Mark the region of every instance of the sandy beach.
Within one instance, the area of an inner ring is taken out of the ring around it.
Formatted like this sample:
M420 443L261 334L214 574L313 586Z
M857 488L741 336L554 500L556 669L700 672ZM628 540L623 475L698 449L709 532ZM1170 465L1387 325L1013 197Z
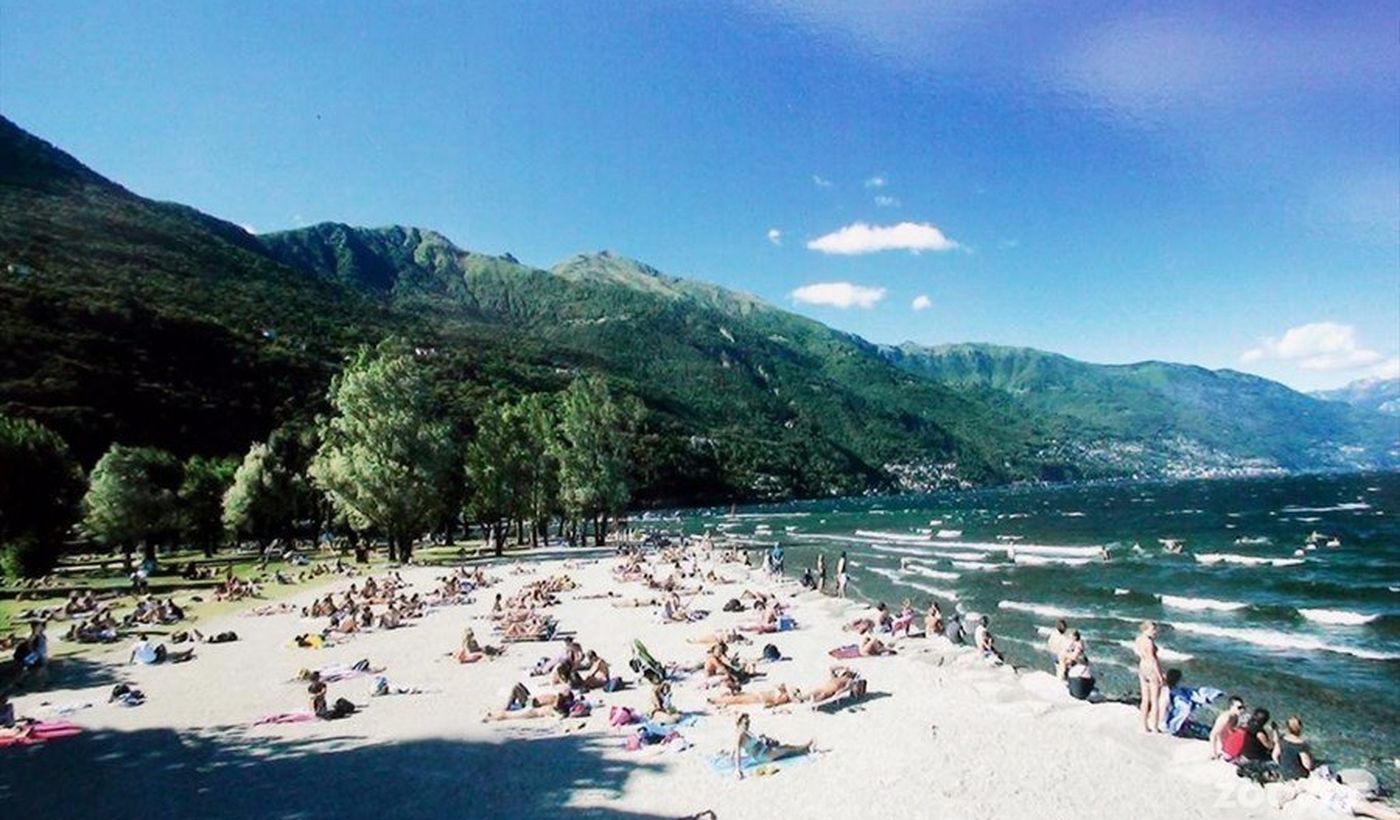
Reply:
M1131 705L1078 703L1046 672L1018 674L938 638L897 640L898 656L846 660L870 683L867 697L823 712L802 704L770 710L747 706L755 731L791 744L815 740L818 753L774 764L771 774L744 778L718 772L712 759L734 747L736 708L721 710L707 704L702 672L675 683L675 706L699 717L679 730L683 739L630 752L624 740L635 729L609 726L610 706L645 707L649 688L626 666L637 638L662 662L699 662L705 649L686 640L755 619L754 612L723 613L722 604L745 589L776 591L799 624L796 630L757 637L738 651L751 658L770 641L789 659L763 666L766 677L746 688L757 691L784 683L807 690L823 680L833 661L827 650L854 640L840 625L868 607L816 594L734 563L714 565L724 583L708 583L691 605L710 614L696 623L659 623L654 607L615 608L609 590L629 599L657 595L639 583L614 580L612 551L553 551L482 567L498 581L464 605L437 607L405 628L357 634L342 644L318 650L296 648L291 637L323 625L294 613L265 616L233 615L197 625L207 634L231 628L238 642L197 646L197 659L180 665L129 666L129 641L93 658L62 660L61 685L14 698L20 716L54 719L56 706L91 704L66 715L83 733L28 747L0 749L0 801L23 817L267 817L290 818L538 816L681 817L712 810L716 817L1183 818L1302 817L1318 812L1316 801L1298 799L1282 811L1268 807L1262 790L1210 758L1207 743L1143 735ZM500 659L464 665L449 656L470 626L483 643L496 643L487 614L497 591L509 595L530 582L565 572L579 585L546 610L587 649L593 649L634 685L620 692L591 691L592 716L482 723L483 713L503 707L509 687L522 680L535 692L545 687L527 672L540 658L559 655L561 642L511 644ZM370 697L372 676L330 683L330 698L348 698L362 709L345 720L254 726L259 717L307 709L306 684L294 680L299 670L362 660L383 668L392 686L421 688L422 694ZM406 567L398 571L414 591L428 593L451 568ZM135 709L108 703L108 693L118 681L140 688L149 700ZM298 606L353 582L348 577L290 598Z

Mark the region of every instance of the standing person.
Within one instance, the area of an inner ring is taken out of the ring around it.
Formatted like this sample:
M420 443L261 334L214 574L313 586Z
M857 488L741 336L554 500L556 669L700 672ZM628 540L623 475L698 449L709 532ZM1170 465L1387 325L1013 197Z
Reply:
M47 672L49 660L45 621L33 619L30 623L30 634L28 638L20 643L15 654L22 673L26 675L33 674L43 677Z
M838 560L836 571L837 596L841 598L846 598L846 587L848 582L847 559L846 551L842 551Z
M824 553L819 552L816 559L817 590L821 593L825 595L826 583L826 567Z
M1151 733L1161 731L1162 713L1163 704L1161 695L1165 676L1161 666L1156 643L1157 627L1153 621L1143 621L1140 626L1138 635L1134 642L1134 650L1139 660L1138 670L1141 696L1140 710L1144 731Z
M1067 632L1068 628L1067 623L1064 619L1059 619L1056 623L1055 628L1047 638L1047 647L1054 659L1056 676L1061 680L1066 680L1066 665L1063 658L1071 640Z
M780 576L784 573L784 552L781 544L774 543L771 552L773 575Z
M1079 631L1075 629L1069 637L1068 642L1058 662L1060 666L1070 695L1078 700L1087 700L1094 689L1095 679L1089 664L1085 644Z

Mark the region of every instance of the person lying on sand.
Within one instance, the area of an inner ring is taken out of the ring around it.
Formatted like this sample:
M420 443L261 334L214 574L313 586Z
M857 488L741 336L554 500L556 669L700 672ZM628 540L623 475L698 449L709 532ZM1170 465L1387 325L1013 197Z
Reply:
M733 761L737 778L743 779L743 761L745 757L756 763L762 764L810 753L814 748L814 741L801 745L784 745L766 736L751 734L749 714L745 713L739 716L736 722L736 739L733 754Z
M779 684L776 688L758 692L729 692L712 696L708 699L711 704L722 707L737 705L760 705L766 708L772 708L793 703L804 699L799 690L788 688L786 684Z
M566 688L559 691L532 696L527 687L522 683L517 683L512 689L505 709L487 712L483 717L483 722L490 722L555 716L566 717L579 713L586 714L586 706L576 700L572 691Z
M139 663L146 665L153 665L165 663L178 663L190 660L194 657L194 650L190 649L177 652L170 652L164 644L153 644L144 632L139 637L139 641L134 645L129 656L128 665Z
M692 644L713 645L717 643L731 644L736 643L748 643L749 639L742 634L736 627L699 636L687 638L687 642Z
M842 696L849 695L858 698L864 696L867 690L867 683L857 672L843 665L832 666L828 679L809 690L807 699L814 707Z

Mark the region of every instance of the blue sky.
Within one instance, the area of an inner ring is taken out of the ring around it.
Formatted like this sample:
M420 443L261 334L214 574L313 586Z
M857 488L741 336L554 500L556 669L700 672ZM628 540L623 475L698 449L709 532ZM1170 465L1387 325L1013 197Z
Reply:
M671 272L739 288L877 342L987 341L1039 347L1102 363L1162 359L1249 370L1310 390L1396 369L1400 335L1400 5L1393 3L1045 4L987 2L905 3L425 3L2 3L0 7L0 112L144 196L181 201L262 232L330 220L362 225L411 224L438 229L462 246L547 266L577 251L609 248Z

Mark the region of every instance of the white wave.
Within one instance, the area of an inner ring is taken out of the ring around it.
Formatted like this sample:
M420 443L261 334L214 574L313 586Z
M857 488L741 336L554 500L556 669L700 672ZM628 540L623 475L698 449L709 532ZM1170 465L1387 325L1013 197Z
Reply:
M1034 555L1023 555L1019 553L1013 556L1014 564L1028 566L1047 566L1051 565L1080 566L1088 564L1096 560L1091 558L1059 558Z
M930 595L947 599L953 601L958 601L958 594L952 590L933 587L920 582L904 580L896 583L900 586L915 589Z
M1064 517L1071 518L1077 518L1086 517L1086 513L1079 511L1070 511L1068 512L1061 512L1060 515Z
M960 577L959 573L935 570L915 563L911 563L906 566L906 570L935 580L956 580Z
M939 529L935 535L940 539L953 539L961 537L963 534L963 530L947 529Z
M955 560L951 562L953 567L964 570L983 571L993 571L998 569L1004 565L998 564L993 564L976 561L961 561Z
M1124 596L1130 594L1131 590L1124 588L1114 588L1113 592L1115 596Z
M908 533L898 533L885 531L857 529L854 534L863 538L901 542L928 543L929 539L925 536Z
M1305 619L1318 623L1330 625L1358 626L1368 624L1377 620L1380 616L1376 614L1369 615L1345 610L1335 610L1316 608L1301 608L1297 610Z
M1193 611L1219 611L1224 612L1235 611L1247 607L1246 603L1204 598L1196 598L1167 595L1159 595L1161 602L1164 606Z
M1049 605L1019 602L1015 601L1002 601L998 603L999 608L1009 610L1029 613L1045 617L1060 618L1091 618L1096 617L1090 613L1071 610Z
M1159 645L1158 648L1158 656L1161 660L1171 662L1183 662L1192 660L1195 656L1191 654L1170 649ZM1118 645L1130 650L1135 650L1135 646L1134 641L1119 641Z
M1319 522L1323 519L1318 516L1301 516L1295 518L1296 521L1302 523L1314 523Z
M1347 655L1368 660L1400 660L1400 654L1382 652L1356 647L1330 644L1319 638L1307 635L1293 634L1258 628L1226 627L1188 622L1171 624L1177 631L1227 639L1275 650L1328 652Z
M1234 540L1235 545L1266 545L1271 543L1271 539L1266 536L1242 536Z
M1223 553L1201 553L1194 556L1197 562L1208 565L1222 563L1236 564L1248 566L1265 566L1282 567L1298 565L1304 563L1304 559L1294 558L1270 558Z
M1313 513L1368 510L1373 508L1370 504L1363 502L1348 502L1329 506L1317 507L1295 506L1286 506L1280 511L1290 513Z
M873 567L868 570L873 574L878 575L885 578L893 583L898 583L902 577L900 571L877 567Z
M809 512L787 512L783 513L738 513L728 514L723 517L733 519L755 519L778 518L797 518L808 517L812 514Z
M912 556L925 556L929 554L929 550L878 544L870 544L869 546L873 549L880 552Z

